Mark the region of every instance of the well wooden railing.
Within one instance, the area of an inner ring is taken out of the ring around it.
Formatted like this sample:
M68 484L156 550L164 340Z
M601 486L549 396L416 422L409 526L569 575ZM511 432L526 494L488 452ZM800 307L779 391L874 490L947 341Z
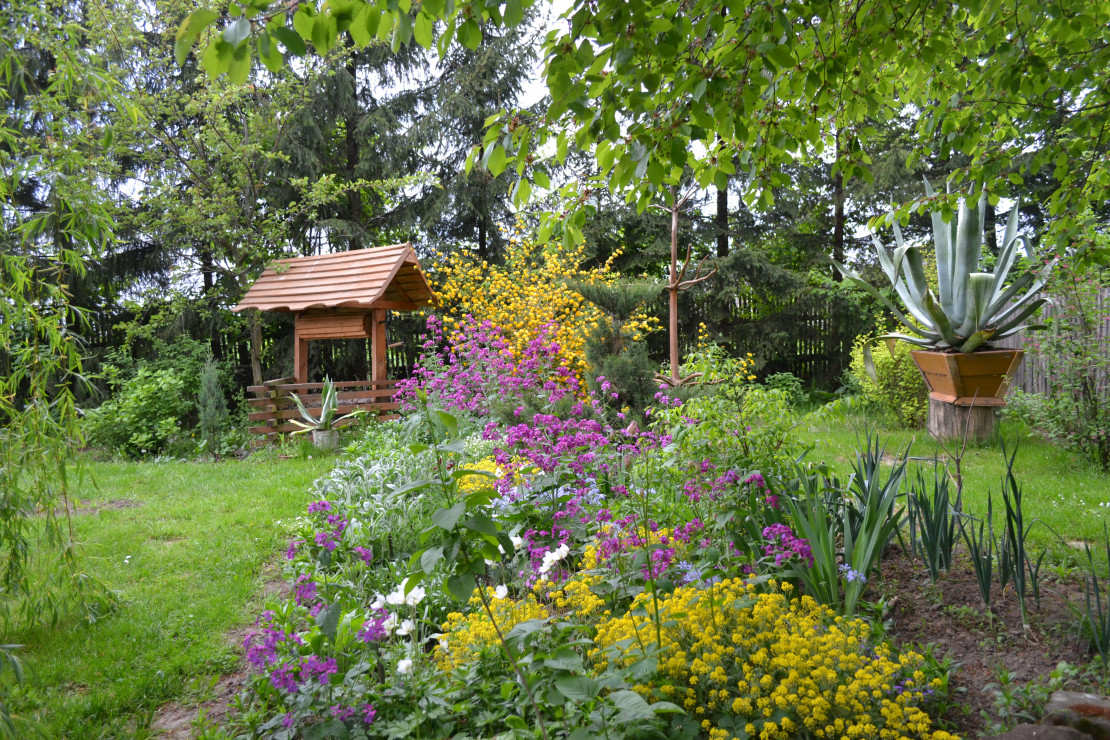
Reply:
M290 421L302 418L291 394L296 394L311 412L321 408L323 383L294 383L292 378L281 378L268 381L259 386L249 386L247 391L255 396L247 401L253 407L249 414L251 434L273 435L298 431L303 428ZM337 415L343 415L359 409L377 413L377 418L384 420L396 418L400 404L391 400L396 392L396 380L367 381L342 381L334 383L338 399Z

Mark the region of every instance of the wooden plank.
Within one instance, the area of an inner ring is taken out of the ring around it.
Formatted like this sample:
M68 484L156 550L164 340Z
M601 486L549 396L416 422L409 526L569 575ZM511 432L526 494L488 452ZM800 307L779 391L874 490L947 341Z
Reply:
M337 401L357 401L368 398L385 399L393 397L397 392L397 388L371 389L337 392ZM269 398L260 398L248 399L248 403L257 409L271 408L275 410L291 408L295 408L295 404L291 397L282 397L277 399ZM305 394L297 393L298 397L310 408L318 408L321 401L321 395L317 393L313 394Z
M334 387L338 389L346 389L362 387L370 387L374 384L391 387L395 385L399 381L395 379L387 379L382 381L361 380L353 381L337 381L333 382ZM314 390L318 391L322 389L324 385L321 381L311 383L301 383L285 385L281 387L283 391L300 393Z
M249 427L250 434L269 435L302 431L303 428L291 423L286 424L268 425L258 425ZM376 418L379 420L385 421L400 418L398 414L386 413ZM342 427L355 421L352 419L343 421L335 426ZM382 409L388 412L389 409Z
M394 411L400 408L400 403L365 402L367 403L341 405L337 407L337 414L344 415L360 409L371 411ZM304 419L297 408L287 410L250 412L247 418L252 421L296 419L300 420Z

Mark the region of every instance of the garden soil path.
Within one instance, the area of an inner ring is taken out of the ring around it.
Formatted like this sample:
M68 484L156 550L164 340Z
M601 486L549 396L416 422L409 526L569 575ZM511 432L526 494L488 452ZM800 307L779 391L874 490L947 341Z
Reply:
M228 718L232 702L247 684L249 673L244 669L219 677L212 689L205 692L203 700L191 702L181 701L165 703L156 711L150 727L153 735L161 740L191 740L194 736L194 724L203 712L205 724L220 725ZM262 601L275 597L287 596L291 588L276 566L267 566L267 575L260 594ZM224 635L225 640L242 655L243 642L247 635L255 631L254 624L234 628Z
M1089 659L1078 638L1078 619L1068 604L1083 608L1082 584L1069 579L1062 581L1049 574L1041 584L1041 606L1038 610L1031 593L1027 597L1031 628L1023 631L1020 609L1011 583L1003 594L995 581L992 595L993 619L982 605L977 581L964 553L958 553L951 572L941 574L936 585L930 584L921 560L911 560L898 549L883 559L881 575L863 598L874 600L885 596L887 606L888 634L899 644L935 645L934 656L939 660L949 657L957 666L949 688L951 708L943 718L967 739L977 737L988 727L983 712L996 720L995 699L1001 670L1010 672L1015 686L1045 681L1062 660L1076 666Z

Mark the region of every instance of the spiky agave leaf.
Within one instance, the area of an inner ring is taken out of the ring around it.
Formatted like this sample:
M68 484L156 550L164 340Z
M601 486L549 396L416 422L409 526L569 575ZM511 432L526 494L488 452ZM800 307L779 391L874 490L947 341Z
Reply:
M853 273L837 263L842 273L892 310L899 321L916 336L911 343L936 349L954 347L966 352L972 351L991 339L1003 338L1022 328L1021 322L1028 318L1040 303L1029 304L1044 285L1055 260L1037 274L1022 274L1007 286L1009 273L1022 255L1033 260L1034 253L1027 239L1017 234L1019 217L1017 204L1010 214L995 271L991 273L979 272L987 201L985 192L973 208L966 200L961 201L956 218L946 221L940 209L933 209L931 213L937 260L938 294L934 295L927 286L920 250L904 243L900 227L892 217L896 247L889 255L873 233L872 238L882 268L908 313L926 329L919 327L876 290ZM926 193L931 198L936 194L926 179ZM1014 300L1024 290L1024 295Z

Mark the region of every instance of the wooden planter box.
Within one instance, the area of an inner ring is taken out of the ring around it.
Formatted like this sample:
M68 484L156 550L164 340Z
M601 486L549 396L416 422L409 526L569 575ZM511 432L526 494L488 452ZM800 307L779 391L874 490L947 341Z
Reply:
M930 399L960 406L1006 406L1005 397L1011 377L1021 363L1024 352L1018 349L998 349L970 353L925 351L919 350L910 352L930 391Z
M992 436L995 430L997 409L1006 405L1005 397L1011 378L1023 359L1023 349L1000 349L968 353L915 350L910 353L930 390L927 429L934 438L956 440L965 438L982 442Z

